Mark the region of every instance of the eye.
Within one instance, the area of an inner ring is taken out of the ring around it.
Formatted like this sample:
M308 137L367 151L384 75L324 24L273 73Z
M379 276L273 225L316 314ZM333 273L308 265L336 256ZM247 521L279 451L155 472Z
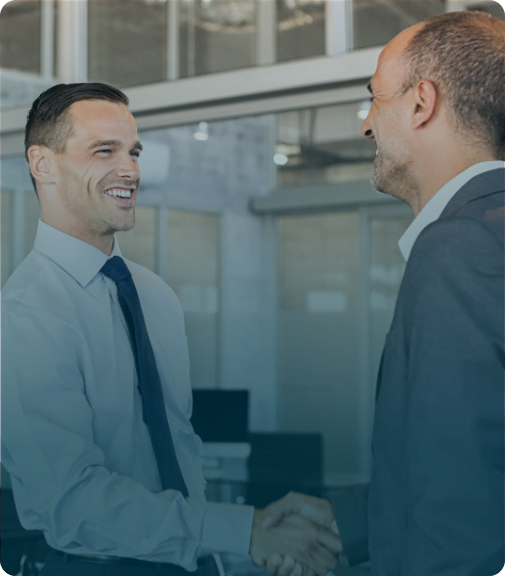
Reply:
M110 149L100 149L102 150L98 150L97 153L110 153L113 151Z
M140 152L138 151L132 151L131 154L137 158L141 157L140 156Z

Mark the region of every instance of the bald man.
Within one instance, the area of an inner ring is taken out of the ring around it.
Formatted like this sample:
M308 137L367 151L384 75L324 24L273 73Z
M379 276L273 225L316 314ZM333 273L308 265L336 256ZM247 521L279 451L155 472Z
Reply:
M373 466L370 484L344 489L330 502L293 493L270 507L271 525L285 514L297 511L329 527L336 524L350 565L371 559L372 573L377 576L490 576L499 573L504 564L504 322L505 56L505 23L482 12L470 11L439 15L403 31L384 48L369 87L373 104L361 130L364 137L374 139L377 149L372 182L377 190L408 202L416 218L398 243L407 263L390 331L387 336L378 376L373 437ZM290 574L295 561L275 555L265 560L269 571Z

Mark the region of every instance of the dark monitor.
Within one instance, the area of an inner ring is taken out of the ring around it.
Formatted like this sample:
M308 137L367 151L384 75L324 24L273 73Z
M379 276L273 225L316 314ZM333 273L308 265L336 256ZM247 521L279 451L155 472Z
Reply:
M248 442L248 415L249 391L243 390L195 389L193 393L193 410L191 422L197 435L205 442L228 442L239 443Z

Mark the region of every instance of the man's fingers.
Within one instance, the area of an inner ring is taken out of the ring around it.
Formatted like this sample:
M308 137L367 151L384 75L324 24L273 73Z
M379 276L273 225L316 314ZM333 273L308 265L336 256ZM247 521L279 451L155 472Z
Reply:
M335 554L343 554L343 548L342 543L340 537L331 530L328 530L320 527L317 531L317 540L324 546L329 550Z
M266 562L266 570L272 574L277 574L280 567L282 566L283 562L283 558L280 554L276 553L270 555Z
M286 555L283 562L278 571L278 576L290 576L295 567L295 561L291 556L287 555Z
M280 523L284 516L297 512L301 507L301 503L296 497L297 495L293 493L289 493L284 497L274 502L267 507L266 510L268 514L262 525L263 528L270 528Z
M303 564L309 569L313 570L316 574L320 576L324 576L328 572L328 568L325 563L320 561L319 555L312 554L307 558L303 560Z
M321 566L321 570L317 570L318 574L326 574L327 571L336 567L338 563L338 559L331 552L325 548L321 546L319 547L311 553L311 557Z
M265 559L258 556L252 555L251 556L252 561L256 566L260 567L263 567L265 564Z
M303 570L303 576L316 576L315 572L312 570L306 567L304 567Z
M272 510L271 511L269 507L269 515L265 519L261 527L267 529L275 526L280 523L280 522L284 516L284 512L280 510Z

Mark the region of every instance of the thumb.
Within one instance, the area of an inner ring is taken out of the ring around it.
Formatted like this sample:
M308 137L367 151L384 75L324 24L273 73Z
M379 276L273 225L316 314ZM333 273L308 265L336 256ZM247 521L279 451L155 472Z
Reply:
M299 512L301 507L299 502L296 499L292 493L291 493L271 504L266 508L267 516L263 522L262 527L267 529L275 526L280 523L284 516L294 513Z
M285 514L282 510L279 509L270 511L269 508L269 514L265 519L262 524L262 528L268 529L275 526L279 524L283 518Z

